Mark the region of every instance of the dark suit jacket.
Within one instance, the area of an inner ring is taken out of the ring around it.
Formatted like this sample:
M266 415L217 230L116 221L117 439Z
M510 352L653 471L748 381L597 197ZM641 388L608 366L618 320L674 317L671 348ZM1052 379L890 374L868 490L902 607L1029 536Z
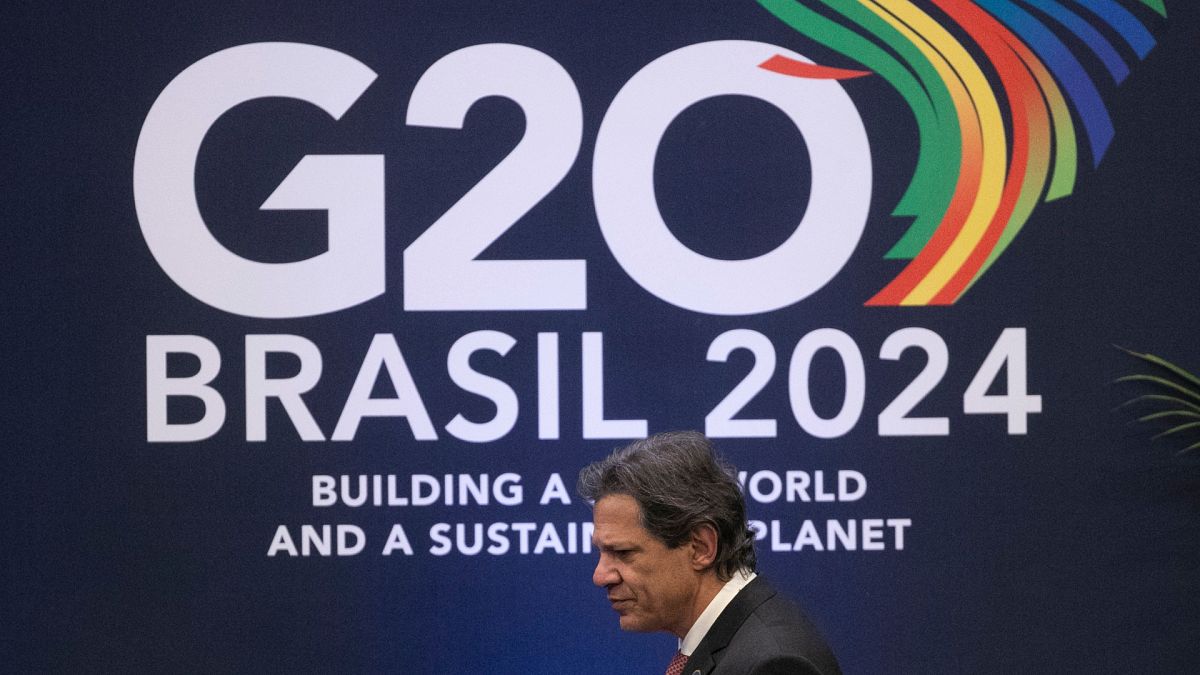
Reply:
M777 593L762 577L757 577L738 593L721 614L688 660L683 671L684 675L694 675L697 671L703 675L790 675L794 674L840 675L840 669L830 648L812 623L793 603Z

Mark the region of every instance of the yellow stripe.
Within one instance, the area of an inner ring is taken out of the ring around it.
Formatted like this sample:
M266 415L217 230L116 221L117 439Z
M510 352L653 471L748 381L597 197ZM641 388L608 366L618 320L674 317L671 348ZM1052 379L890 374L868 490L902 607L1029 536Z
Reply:
M927 275L901 303L906 305L927 304L949 281L979 243L999 206L1007 170L1007 143L999 104L985 76L971 56L954 37L933 19L907 0L879 0L879 4L931 44L954 72L949 75L938 69L948 84L964 125L971 125L981 136L981 180L979 189L963 226L945 253L934 265ZM964 126L964 138L969 132L969 127Z

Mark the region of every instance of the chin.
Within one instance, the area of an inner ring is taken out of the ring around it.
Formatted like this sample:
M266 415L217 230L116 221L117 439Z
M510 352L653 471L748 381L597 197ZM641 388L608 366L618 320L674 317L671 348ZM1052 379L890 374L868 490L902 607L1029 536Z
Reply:
M620 617L619 622L620 628L625 631L632 632L651 632L655 630L644 618L625 615Z

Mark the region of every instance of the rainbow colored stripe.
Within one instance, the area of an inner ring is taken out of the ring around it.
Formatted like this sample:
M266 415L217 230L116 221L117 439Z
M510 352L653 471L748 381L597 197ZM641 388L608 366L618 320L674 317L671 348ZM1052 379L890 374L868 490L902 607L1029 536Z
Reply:
M1080 155L1078 137L1083 133L1093 168L1102 160L1115 132L1095 82L1060 35L1070 35L1118 85L1130 71L1121 51L1144 58L1156 43L1138 13L1152 19L1149 9L1166 18L1162 0L1106 0L927 0L928 10L909 0L758 0L760 5L803 35L853 60L894 87L913 112L919 135L919 153L912 180L892 214L914 220L885 258L909 261L900 273L865 304L881 306L954 304L992 265L1027 222L1037 203L1070 196L1076 183ZM777 56L760 67L795 76L845 78L866 74L862 71L799 65ZM1098 27L1125 44L1116 47Z

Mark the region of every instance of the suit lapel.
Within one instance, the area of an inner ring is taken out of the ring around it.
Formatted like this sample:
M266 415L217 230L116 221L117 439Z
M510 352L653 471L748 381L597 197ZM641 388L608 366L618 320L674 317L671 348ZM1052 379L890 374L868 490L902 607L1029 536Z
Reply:
M719 652L727 646L734 635L750 615L764 602L775 594L775 590L761 577L756 577L736 595L719 616L686 663L683 671L684 675L693 675L697 672L706 675L717 665Z

